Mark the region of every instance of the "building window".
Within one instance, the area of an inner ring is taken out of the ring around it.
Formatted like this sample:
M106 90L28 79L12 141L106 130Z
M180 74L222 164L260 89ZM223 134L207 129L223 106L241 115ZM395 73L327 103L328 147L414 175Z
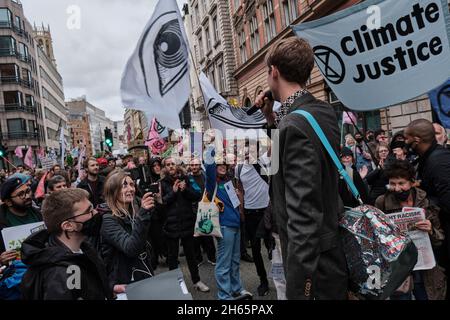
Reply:
M275 17L273 8L273 4L272 0L268 0L263 6L263 11L265 26L266 43L269 43L276 35L276 28Z
M206 44L207 54L211 49L211 39L209 30L209 26L206 26L205 28Z
M31 132L35 132L36 127L35 125L35 121L31 120L28 120L28 131Z
M8 119L7 122L8 132L11 133L26 132L26 120L24 119Z
M18 16L16 16L15 19L15 26L19 31L23 31L22 30L21 18Z
M0 56L12 56L16 54L17 48L16 41L13 37L9 36L0 36Z
M243 32L239 33L239 44L240 52L241 64L245 63L247 60L246 42L246 38L244 30L241 31Z
M218 25L217 16L214 16L213 19L213 28L214 40L213 38L214 43L216 43L218 42L220 37L219 33L219 29Z
M15 64L0 64L0 70L1 82L4 83L8 83L13 82L11 83L16 83L20 80L19 67Z
M204 57L203 44L201 33L198 37L198 43L199 49L200 59L202 59Z
M225 92L226 90L226 83L225 74L222 61L218 64L218 68L219 86L219 91L221 92Z
M25 95L25 100L26 106L34 107L35 105L34 97L31 95Z
M3 91L4 101L5 105L22 105L23 100L23 96L21 92L17 91L5 91L4 93Z
M197 3L194 9L194 14L195 16L196 28L199 24L199 10L198 5Z
M28 47L24 44L20 42L19 41L19 46L18 46L20 57L21 60L28 61L29 57Z
M11 11L7 8L0 8L0 27L12 28L12 15Z
M290 25L292 21L293 21L297 18L298 14L298 10L297 1L295 0L284 0L283 5L283 9L285 22L285 26L286 26Z
M240 5L240 0L234 0L234 11L236 12Z
M260 47L260 43L258 27L258 21L256 15L252 18L252 19L250 23L250 34L251 40L252 54L254 54L259 51Z
M217 90L216 82L215 73L214 66L211 66L209 74L210 74L209 77L210 81L213 85L216 90Z

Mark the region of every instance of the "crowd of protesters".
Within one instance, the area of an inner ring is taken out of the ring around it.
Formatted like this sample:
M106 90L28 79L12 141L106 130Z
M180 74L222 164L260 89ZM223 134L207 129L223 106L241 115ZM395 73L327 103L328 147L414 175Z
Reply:
M414 120L403 130L394 134L380 129L362 132L357 127L340 143L340 131L335 111L330 105L315 98L304 87L314 65L314 56L310 47L304 40L291 38L270 49L267 57L268 85L275 99L283 103L279 112L272 111L273 103L262 93L256 100L267 119L267 129L279 129L278 153L279 169L274 175L265 174L266 165L274 155L269 152L258 159L251 158L260 151L252 152L250 141L244 145L244 163L237 163L237 154L228 154L220 161L213 146L205 146L205 160L194 157L182 164L177 157L153 158L125 156L120 159L109 157L105 159L86 158L81 168L55 166L47 171L18 167L9 172L0 171L1 186L0 229L44 221L46 228L33 234L24 241L20 252L6 249L0 238L0 261L2 276L0 294L2 299L114 299L116 295L125 292L128 284L154 276L157 268L172 270L179 267L181 244L194 288L202 292L210 292L210 286L216 286L218 300L249 299L255 294L246 290L240 275L240 268L254 268L260 281L256 294L263 297L269 293L269 279L274 282L278 299L347 299L349 295L346 262L338 230L338 219L345 207L355 207L360 204L339 174L316 134L303 118L291 112L305 109L315 117L357 188L364 203L375 206L385 212L398 212L404 207L425 208L426 220L417 223L415 228L429 233L437 263L434 269L412 272L409 288L401 287L389 298L393 300L439 300L448 298L447 290L450 250L450 152L445 129L424 119ZM198 204L205 195L219 207L222 238L193 237ZM81 285L68 288L68 268L74 264L81 269ZM215 268L215 283L203 283L199 266L206 262ZM263 259L266 250L273 269L282 265L282 269L269 275ZM226 188L231 185L241 204L236 205ZM250 261L254 264L241 265L241 261ZM251 257L247 252L247 242L251 248Z

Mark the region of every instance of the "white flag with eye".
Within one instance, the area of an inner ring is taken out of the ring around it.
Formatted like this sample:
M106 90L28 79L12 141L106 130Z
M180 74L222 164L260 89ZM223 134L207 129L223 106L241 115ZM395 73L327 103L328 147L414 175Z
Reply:
M176 0L161 0L157 3L154 13L147 24L135 50L128 62L122 76L121 87L122 102L124 107L144 111L148 119L156 118L167 126L175 129L180 127L179 112L187 104L190 91L188 48L184 27Z

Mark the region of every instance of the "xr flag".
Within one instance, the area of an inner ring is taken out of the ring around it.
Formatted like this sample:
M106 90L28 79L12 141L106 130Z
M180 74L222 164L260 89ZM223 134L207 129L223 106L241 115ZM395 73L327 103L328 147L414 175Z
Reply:
M24 157L23 154L22 147L18 146L15 150L15 154L18 158L22 159Z
M165 128L160 125L156 118L153 118L150 129L148 134L148 138L145 144L146 145L150 148L153 154L157 154L158 155L165 151L167 147L165 140L161 138L160 134L164 133Z
M154 13L147 24L135 50L128 62L122 76L121 91L123 106L127 108L142 110L146 113L148 119L155 117L170 128L178 128L180 124L178 115L188 100L190 92L188 47L183 23L176 0L161 0L157 3Z
M35 166L33 162L33 151L31 146L30 145L26 153L24 160L24 164L30 168L34 168Z

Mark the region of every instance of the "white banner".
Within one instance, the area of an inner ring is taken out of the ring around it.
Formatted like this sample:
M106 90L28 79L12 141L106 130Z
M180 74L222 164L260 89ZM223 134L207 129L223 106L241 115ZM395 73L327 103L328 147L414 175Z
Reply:
M329 86L344 105L354 110L363 111L378 109L397 104L421 95L439 86L450 77L450 51L449 38L450 30L448 0L418 0L412 1L400 0L369 0L319 20L292 26L298 37L308 40L314 50L317 65Z
M163 124L171 128L180 128L179 113L188 101L190 90L188 48L184 27L177 4L175 0L160 0L156 6L155 10L142 35L134 52L128 62L122 76L121 87L122 102L124 107L144 111L149 119L156 117Z
M37 222L39 223L34 223L13 227L5 228L1 231L4 243L5 249L8 250L15 250L20 251L23 242L26 238L32 234L45 229L44 222Z
M417 222L425 220L425 214L424 209L418 208L410 208L404 207L401 212L389 214L386 215L399 227L399 229L403 232L407 233L417 248L418 252L418 259L413 271L420 270L428 270L434 268L436 264L434 255L430 239L428 233L420 230L416 229L415 225Z
M266 122L265 118L261 111L258 111L250 116L246 114L247 108L242 108L230 106L226 100L220 95L217 92L204 73L201 73L199 78L205 101L206 109L208 115L213 129L221 130L224 137L226 136L226 129L259 129L263 127Z

